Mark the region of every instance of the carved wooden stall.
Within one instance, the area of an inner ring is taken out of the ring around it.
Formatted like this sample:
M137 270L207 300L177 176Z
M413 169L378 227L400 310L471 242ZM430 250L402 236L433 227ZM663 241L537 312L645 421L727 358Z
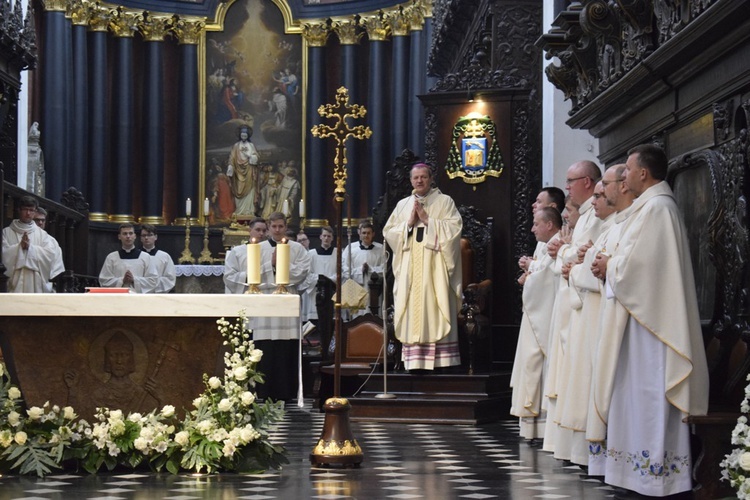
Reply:
M614 3L597 0L571 3L553 22L552 29L537 42L556 61L546 69L548 79L573 103L568 125L586 130L600 139L600 160L609 165L623 160L629 147L650 141L664 147L670 160L669 180L685 218L690 236L691 250L710 371L710 407L708 416L689 418L701 446L695 449L696 498L719 498L733 493L726 482L720 483L719 461L730 449L729 442L750 368L748 312L747 176L748 168L748 123L750 119L750 41L750 5L740 0L693 0L681 2L631 1Z

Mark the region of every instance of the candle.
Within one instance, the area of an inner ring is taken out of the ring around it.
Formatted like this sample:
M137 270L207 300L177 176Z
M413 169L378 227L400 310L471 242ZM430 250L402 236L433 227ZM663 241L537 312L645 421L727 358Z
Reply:
M276 285L285 285L289 283L290 248L285 239L284 239L276 245Z
M192 207L190 198L187 198L185 208L187 218L188 217L190 217L191 213L191 207Z
M289 214L289 206L288 199L285 199L283 203L282 209L282 213L286 216L290 215Z
M304 218L306 215L305 208L304 199L300 199L299 206L299 214L300 218Z
M260 246L253 237L250 243L247 244L247 272L248 284L252 285L261 283L261 255Z
M209 213L210 208L209 199L206 197L204 200L204 216L207 216Z

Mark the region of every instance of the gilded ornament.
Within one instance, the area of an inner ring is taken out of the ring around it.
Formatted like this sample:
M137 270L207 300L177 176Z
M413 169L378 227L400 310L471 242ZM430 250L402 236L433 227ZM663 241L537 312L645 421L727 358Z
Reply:
M175 17L172 27L172 29L180 44L198 44L202 36L205 32L205 28L206 24L204 19L186 19Z
M144 17L140 14L125 11L122 7L118 7L117 9L112 11L112 16L110 20L110 28L115 36L123 38L128 37L133 37L138 28L138 25Z
M71 19L73 25L80 26L88 26L91 17L93 5L88 0L72 0L69 5L68 15Z
M46 11L66 12L67 8L68 0L43 0L43 4Z
M406 17L411 31L420 31L423 29L425 20L425 9L420 1L416 1L404 9L404 14Z
M137 26L146 41L163 41L165 37L169 32L172 22L172 17L154 16L147 13L143 17L143 21Z
M362 18L362 23L366 31L370 41L386 41L390 31L389 26L382 11L376 15Z
M362 455L363 453L361 448L356 440L345 440L341 441L333 440L328 441L320 439L312 452L313 455L322 456L341 456Z
M345 141L350 137L361 140L368 138L372 135L372 131L369 127L360 125L353 127L348 126L347 118L363 118L367 112L364 106L348 103L349 98L348 89L342 86L336 91L336 104L321 105L318 109L318 113L323 117L336 119L334 126L322 125L314 125L311 130L313 136L321 138L332 137L336 143L336 153L334 159L334 182L336 186L334 192L336 199L344 199L346 192L345 186L347 177L346 167L347 163Z
M341 44L344 45L353 45L358 44L363 34L358 31L358 24L356 20L352 19L353 20L335 20L333 23L333 29L337 35Z
M110 10L102 7L97 4L93 4L89 12L89 30L97 32L104 32L108 31L111 15Z
M460 176L466 184L478 184L484 182L487 176L499 177L504 168L503 159L497 138L497 129L495 124L489 116L470 113L469 115L460 117L454 126L452 134L452 140L445 168L447 175L452 179Z
M326 45L328 37L330 33L329 26L325 23L316 23L312 24L304 24L302 35L307 42L309 46L316 47L323 47Z
M393 36L408 36L410 26L406 15L403 9L399 8L399 10L386 15L386 18Z

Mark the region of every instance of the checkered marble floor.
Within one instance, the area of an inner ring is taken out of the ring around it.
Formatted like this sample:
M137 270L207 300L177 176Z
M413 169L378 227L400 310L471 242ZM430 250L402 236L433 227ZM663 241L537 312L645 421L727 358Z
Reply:
M595 479L586 478L578 467L566 466L538 448L533 448L519 439L517 422L509 421L479 426L454 426L403 424L352 423L352 430L364 453L364 461L359 468L319 468L310 466L309 454L322 431L324 415L312 410L309 401L304 408L290 407L285 418L273 432L273 440L287 448L290 463L281 470L255 475L226 474L210 475L132 473L87 475L59 474L42 479L11 476L0 477L0 499L164 499L181 500L204 499L368 499L555 499L596 500L614 497L612 489Z

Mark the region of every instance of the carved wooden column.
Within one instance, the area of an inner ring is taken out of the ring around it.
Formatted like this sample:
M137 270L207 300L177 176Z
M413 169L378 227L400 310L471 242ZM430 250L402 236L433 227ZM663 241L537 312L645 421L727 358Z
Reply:
M146 42L146 80L143 95L143 142L144 148L142 190L142 211L138 222L158 225L165 223L162 215L164 166L164 130L163 67L163 43L171 23L171 18L147 15L139 25L140 30Z
M372 138L368 145L368 195L365 206L370 207L385 190L385 173L392 159L388 157L389 150L385 114L387 91L385 78L386 72L385 45L390 29L384 17L380 14L363 19L362 23L366 30L369 40L370 56L368 74L369 83L368 88L368 123L373 131Z
M198 200L199 156L199 119L198 106L199 102L198 87L198 55L197 46L205 30L205 22L198 20L188 20L180 19L175 23L174 30L180 45L179 65L180 71L179 79L178 100L179 117L178 122L181 126L178 135L178 187L177 208L174 212L180 214L184 213L182 208L187 198ZM179 216L176 222L186 224L186 219Z
M89 86L89 146L88 155L89 159L88 184L89 189L82 191L90 202L89 220L93 221L104 222L108 221L108 209L107 204L110 179L109 144L110 137L107 119L108 103L107 79L108 67L107 47L110 10L95 5L90 13L89 30L89 73L90 77Z
M112 213L109 217L109 221L115 223L134 223L132 204L133 178L132 180L134 135L135 125L134 111L133 46L133 37L143 16L130 13L118 8L113 14L110 25L115 38L115 63L112 99L113 103L113 142L114 148L113 163L114 185Z
M329 34L328 26L324 24L304 25L303 36L307 44L308 62L307 102L306 109L308 127L321 123L320 116L316 109L326 101L325 89L326 83L325 68L326 70L325 49ZM303 197L306 203L306 227L316 227L327 225L324 215L327 207L327 200L319 194L325 192L325 181L327 169L327 162L325 142L316 139L306 133L307 163L305 173L305 192Z

